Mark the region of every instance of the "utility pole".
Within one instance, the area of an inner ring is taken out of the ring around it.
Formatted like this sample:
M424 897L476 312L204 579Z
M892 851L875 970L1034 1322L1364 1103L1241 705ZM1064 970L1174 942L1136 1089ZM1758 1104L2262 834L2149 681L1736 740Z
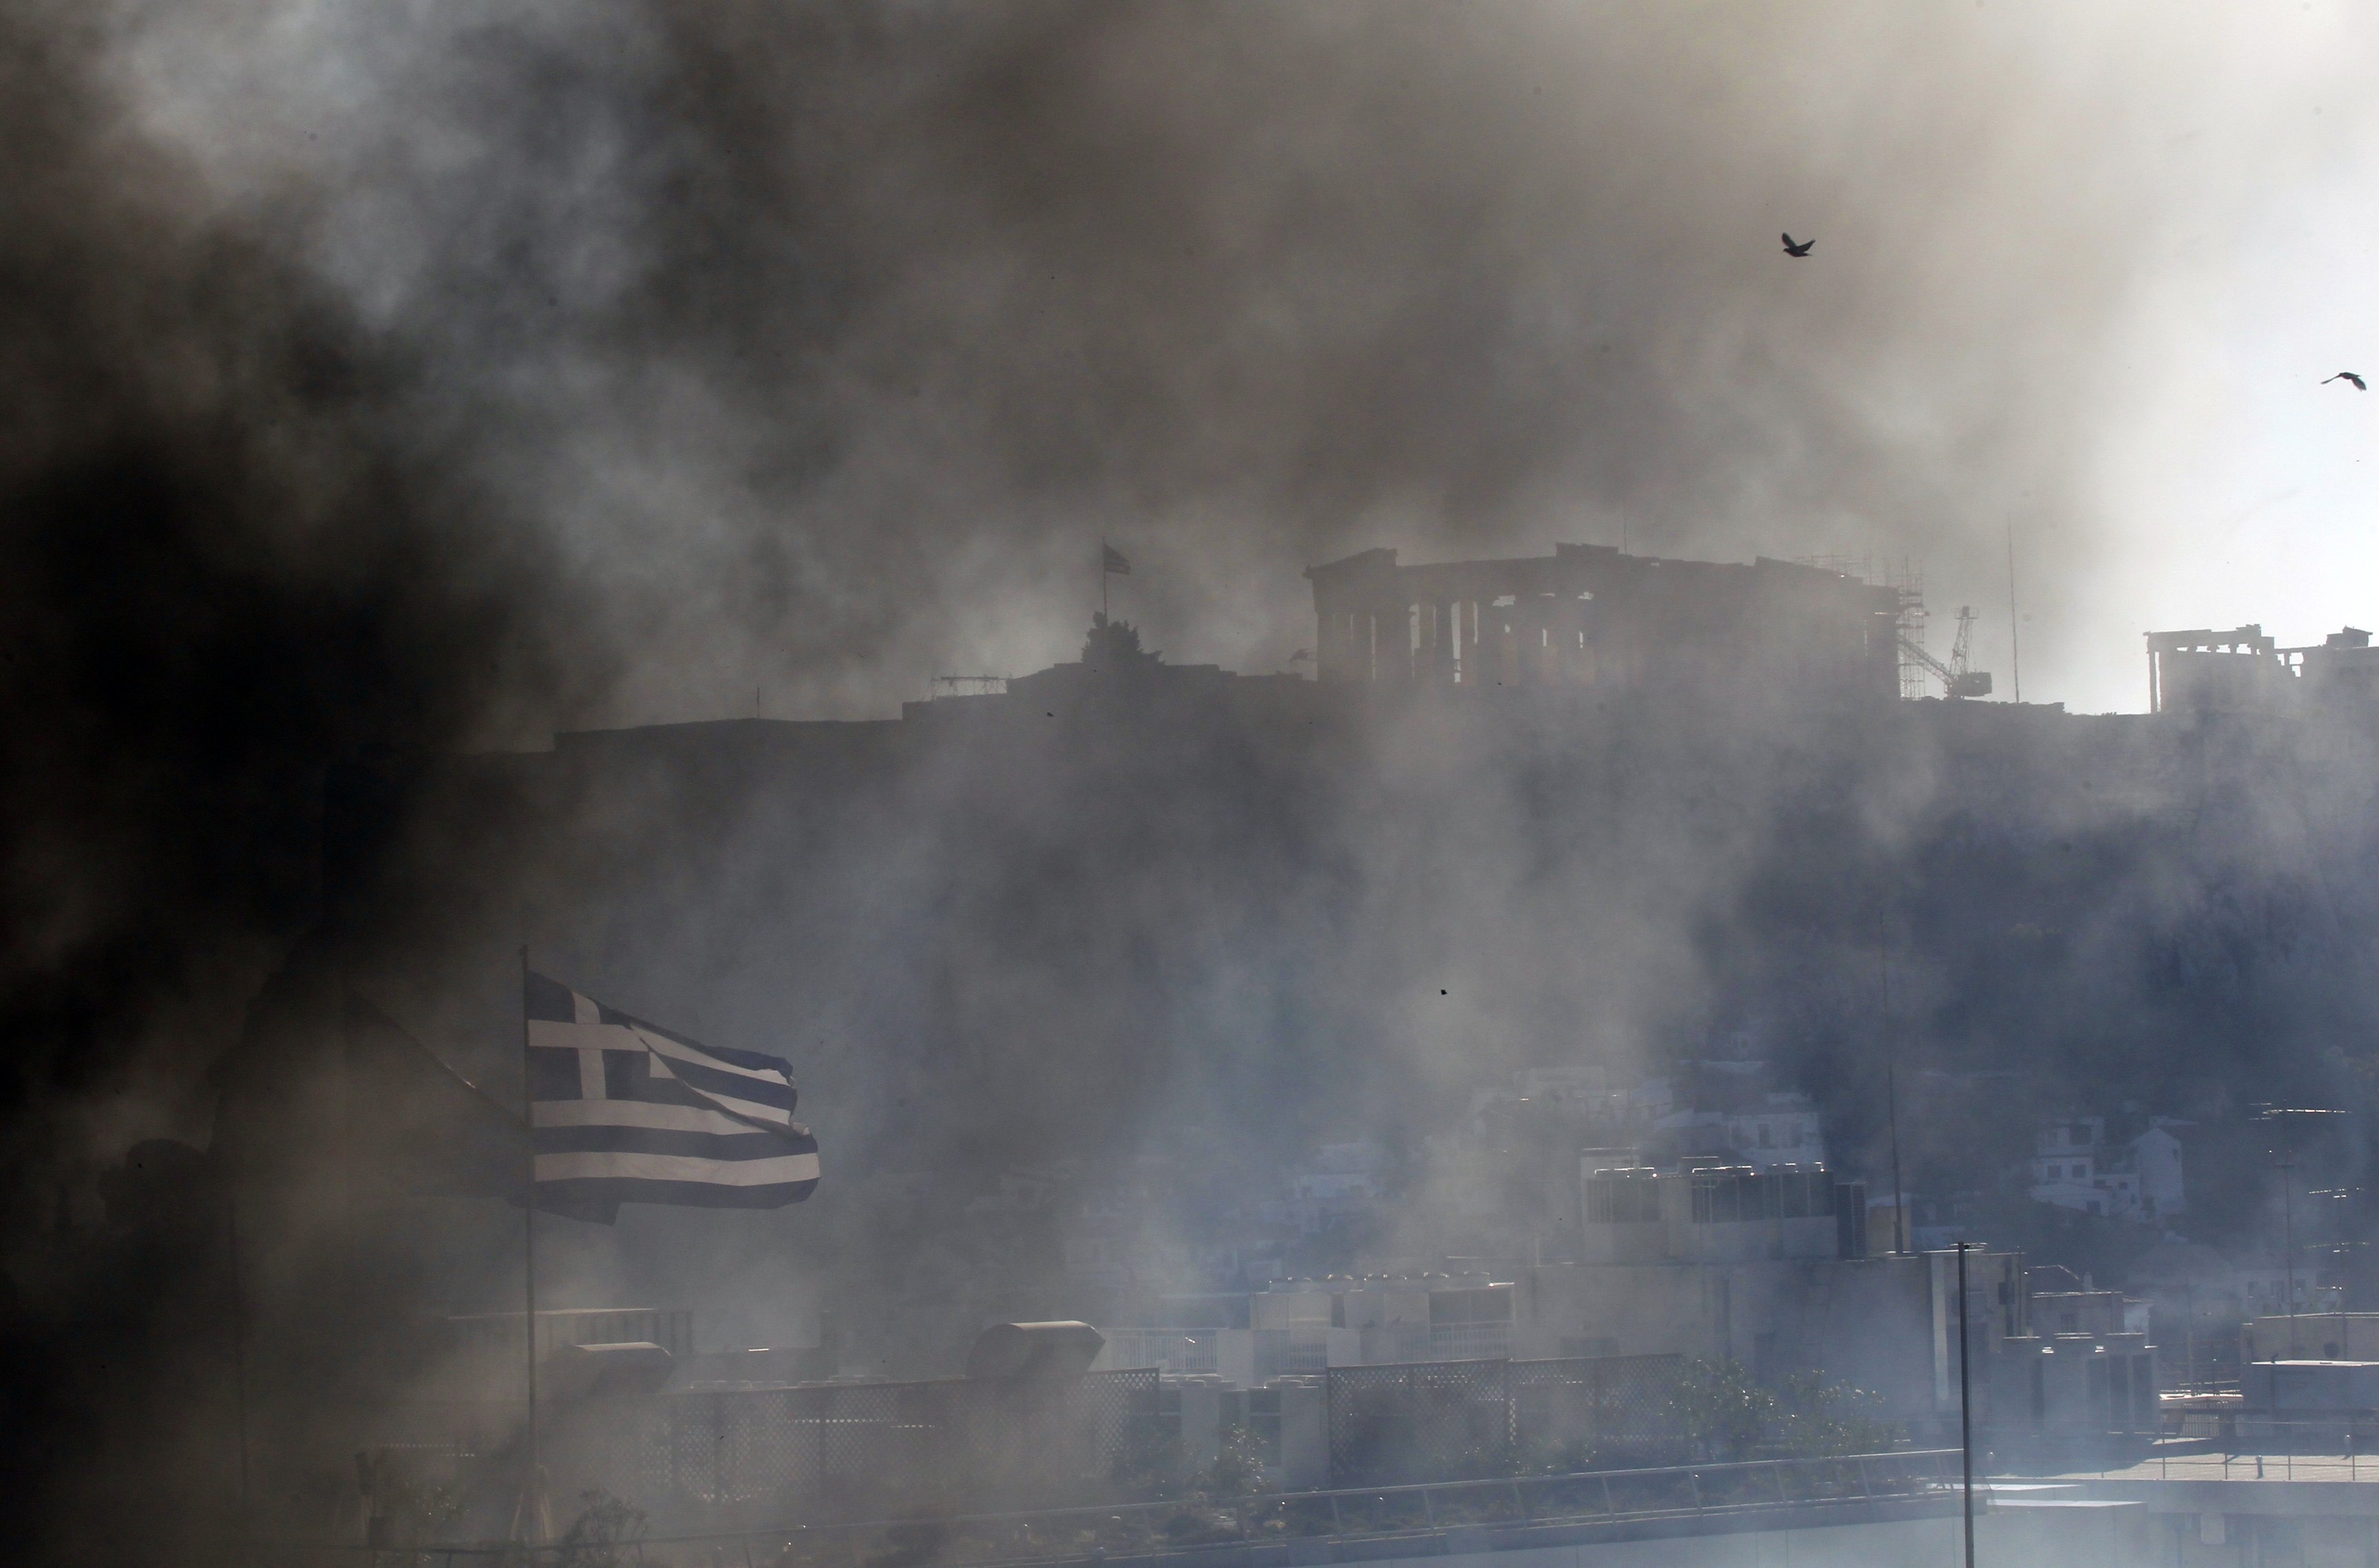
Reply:
M1956 1268L1959 1297L1959 1357L1962 1448L1964 1568L1974 1568L1973 1461L1969 1354L1969 1296L1967 1255L1971 1243L1962 1240L1956 1243Z
M1893 1180L1894 1252L1904 1255L1907 1251L1906 1194L1902 1183L1900 1143L1896 1109L1896 1066L1887 1058L1888 1115L1890 1128Z
M2282 1174L2284 1206L2284 1297L2288 1322L2289 1357L2296 1360L2301 1355L2298 1343L2296 1297L2294 1292L2294 1253L2292 1214L2292 1174L2296 1162L2291 1152L2275 1160L2276 1166Z
M1894 1219L1893 1253L1903 1254L1907 1251L1907 1228L1896 1102L1896 1056L1890 1021L1888 947L1879 933L1878 956L1881 995L1880 1023L1887 1067L1887 1101L1893 1186L1892 1197Z

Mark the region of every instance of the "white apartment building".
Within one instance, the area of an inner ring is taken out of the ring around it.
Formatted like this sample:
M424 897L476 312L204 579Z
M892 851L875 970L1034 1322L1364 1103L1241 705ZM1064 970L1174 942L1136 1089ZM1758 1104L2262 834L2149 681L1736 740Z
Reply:
M2172 1129L2190 1124L2155 1117L2148 1130L2127 1143L2109 1144L2104 1116L2077 1116L2045 1123L2036 1130L2030 1196L2036 1200L2095 1215L2143 1223L2157 1223L2185 1212L2182 1144Z

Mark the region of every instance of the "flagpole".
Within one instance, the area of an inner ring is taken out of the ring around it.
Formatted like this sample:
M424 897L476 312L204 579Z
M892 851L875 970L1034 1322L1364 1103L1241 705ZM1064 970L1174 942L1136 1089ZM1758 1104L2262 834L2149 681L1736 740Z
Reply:
M521 971L521 1079L523 1090L523 1125L526 1139L526 1183L524 1189L525 1313L528 1465L526 1528L534 1544L541 1540L540 1523L543 1510L540 1441L537 1412L537 1349L535 1337L536 1285L534 1214L535 1211L535 1148L527 1003L529 956L525 943L519 949Z
M1110 574L1107 569L1108 546L1103 537L1099 571L1101 588L1101 602L1100 621L1104 626L1108 617L1108 579Z
M245 1337L235 1184L228 1174L223 1175L230 1280L230 1309L234 1359L241 1540L244 1552L252 1530L250 1468L247 1404Z

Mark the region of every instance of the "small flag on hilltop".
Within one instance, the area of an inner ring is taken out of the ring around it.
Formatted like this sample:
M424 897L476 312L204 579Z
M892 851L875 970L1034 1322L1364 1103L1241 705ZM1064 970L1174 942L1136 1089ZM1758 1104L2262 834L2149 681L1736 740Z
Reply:
M1129 575L1131 569L1129 560L1121 552L1103 543L1103 573L1113 575Z
M525 979L529 1093L537 1208L610 1221L622 1202L768 1209L805 1200L820 1178L815 1140L791 1117L798 1098L788 1063L774 1056L698 1043L598 1003L532 971Z

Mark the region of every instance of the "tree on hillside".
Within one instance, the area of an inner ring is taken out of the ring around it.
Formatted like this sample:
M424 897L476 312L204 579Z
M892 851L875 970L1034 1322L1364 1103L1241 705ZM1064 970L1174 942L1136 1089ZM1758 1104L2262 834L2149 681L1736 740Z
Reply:
M1137 628L1128 621L1108 619L1104 613L1095 613L1080 657L1085 666L1113 673L1131 673L1153 669L1164 660L1161 652L1143 649Z
M1671 1405L1699 1455L1724 1460L1746 1460L1765 1454L1817 1456L1881 1452L1902 1447L1906 1438L1898 1426L1878 1417L1879 1396L1844 1383L1829 1384L1816 1373L1788 1375L1781 1391L1759 1384L1739 1362L1690 1359L1670 1395Z

